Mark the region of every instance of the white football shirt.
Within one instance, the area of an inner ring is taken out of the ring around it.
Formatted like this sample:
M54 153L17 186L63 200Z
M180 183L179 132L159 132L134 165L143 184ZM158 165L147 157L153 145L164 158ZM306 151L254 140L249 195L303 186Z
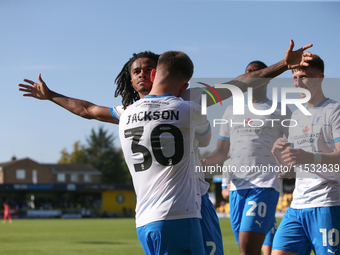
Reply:
M340 142L340 104L332 100L327 98L317 106L308 110L312 115L307 117L299 110L294 111L291 117L299 123L294 127L290 127L289 134L289 142L293 144L294 148L302 149L308 152L317 153L331 153L336 151L335 143ZM339 169L340 159L338 164L332 165L328 168L321 165L307 164L296 166L296 180L291 207L296 209L329 206L335 206L340 205L340 173Z
M193 102L187 102L177 97L169 95L155 96L149 95L129 106L120 116L119 133L121 144L125 159L131 173L137 198L136 213L136 225L139 227L154 221L188 218L200 218L200 203L201 199L198 181L194 165L189 161L193 160L195 135L203 135L210 130L210 125L205 116L200 114L201 107Z
M266 115L256 115L250 111L248 107L245 107L244 115L233 115L233 105L228 106L222 118L223 119L229 121L225 124L221 124L219 139L230 141L230 147L229 151L230 157L231 184L230 189L233 190L248 189L260 187L263 188L273 188L279 192L280 186L280 182L278 178L278 173L279 169L276 161L271 152L272 146L276 140L284 135L288 136L288 127L291 111L287 107L285 115L281 115L281 105L279 102L276 109L272 114ZM258 110L269 110L272 106L272 101L268 99L253 106ZM288 122L283 126L281 122L288 118Z
M200 104L201 100L201 97L203 90L196 88L191 88L189 89L188 89L179 96L179 97L184 99L186 101L192 101L198 104ZM210 186L210 184L205 180L205 176L204 172L197 172L200 181L199 184L200 188L200 192L202 196L207 193ZM115 106L109 109L113 117L119 122L120 117L124 110L122 105L118 106ZM198 149L198 141L196 141L195 144L196 148L196 152L195 154L196 160L192 161L195 166L200 166L199 158Z

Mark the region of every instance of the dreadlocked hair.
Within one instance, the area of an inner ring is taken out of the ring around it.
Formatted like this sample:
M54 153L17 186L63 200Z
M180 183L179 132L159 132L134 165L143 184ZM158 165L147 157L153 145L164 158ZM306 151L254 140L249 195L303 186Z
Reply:
M154 53L149 51L145 51L137 54L134 53L132 58L130 58L128 62L127 61L118 75L115 80L115 82L117 86L115 93L115 97L121 96L122 98L122 103L124 110L129 105L140 99L138 92L135 91L131 83L131 67L134 61L140 58L148 58L156 62L156 66L160 55Z

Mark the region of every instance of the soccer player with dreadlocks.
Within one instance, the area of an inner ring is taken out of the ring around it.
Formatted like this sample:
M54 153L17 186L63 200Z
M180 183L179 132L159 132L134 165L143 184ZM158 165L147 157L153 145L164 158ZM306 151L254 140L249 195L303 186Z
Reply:
M149 51L145 51L137 54L134 53L132 58L125 64L115 80L117 87L115 93L115 97L122 96L122 103L124 110L129 105L146 95L148 95L151 89L152 83L149 79L149 74L151 70L156 68L159 59L159 55ZM135 82L132 81L133 78L138 80ZM135 76L141 75L143 76L139 78ZM145 73L145 76L142 75Z
M121 106L110 108L111 112L115 119L119 122L121 115L127 106L131 104L135 101L149 94L152 84L150 84L150 76L153 64L157 64L159 55L154 54L150 52L142 52L138 54L133 54L133 57L126 63L115 81L118 85L116 91L115 96L122 96L123 100L123 105ZM218 218L214 206L210 200L208 195L209 183L204 180L204 173L198 173L200 194L202 195L201 208L202 220L200 221L203 237L205 250L205 254L210 254L213 249L216 255L223 254L223 244L221 231ZM199 164L198 153L195 156L195 165ZM198 152L198 141L195 140L195 146L194 150ZM189 102L190 98L187 92L184 96Z

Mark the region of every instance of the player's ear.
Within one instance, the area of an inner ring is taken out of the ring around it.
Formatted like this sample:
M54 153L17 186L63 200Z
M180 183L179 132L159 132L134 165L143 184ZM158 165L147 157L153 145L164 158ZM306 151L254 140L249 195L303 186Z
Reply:
M320 84L321 82L322 84L322 82L324 78L324 73L319 73L318 76Z
M188 83L185 83L180 87L179 94L181 94L186 90L189 85Z
M152 82L154 82L156 73L156 69L152 69L150 77Z

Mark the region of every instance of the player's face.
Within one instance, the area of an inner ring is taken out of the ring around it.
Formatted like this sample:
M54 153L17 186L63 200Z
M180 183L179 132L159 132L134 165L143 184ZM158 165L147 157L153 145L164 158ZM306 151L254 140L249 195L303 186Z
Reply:
M253 64L249 64L246 69L246 73L248 73L256 71L261 69L260 65L256 63L251 63Z
M321 84L323 76L323 73L322 73L316 69L308 68L304 68L302 69L294 70L293 72L294 86L298 88L302 88L306 89L310 91L312 97L317 93L323 92L321 90ZM299 93L301 98L303 98L307 96L303 93Z
M266 89L268 84L265 84L261 86L253 89L253 97L258 97L264 95L262 94L266 94ZM246 69L246 73L249 73L263 69L260 65L256 63L251 63L253 64L249 64Z
M131 83L133 87L139 94L142 97L148 94L149 94L153 84L150 77L152 69L156 69L156 62L148 58L140 58L136 60L132 63L131 70Z

